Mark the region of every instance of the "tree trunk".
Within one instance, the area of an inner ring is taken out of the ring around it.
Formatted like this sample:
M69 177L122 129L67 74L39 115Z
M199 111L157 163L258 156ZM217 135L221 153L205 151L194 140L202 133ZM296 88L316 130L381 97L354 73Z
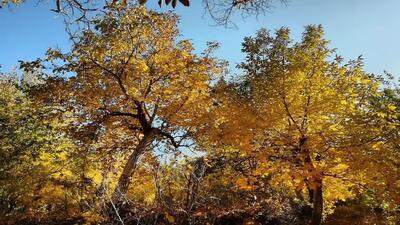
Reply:
M323 192L322 188L323 184L322 179L322 174L318 173L317 172L312 161L311 154L308 148L308 138L304 135L299 139L299 144L300 152L304 153L305 157L304 159L305 163L305 168L311 176L308 181L308 189L310 201L313 205L313 209L311 221L311 225L320 225L322 221L323 205Z
M314 192L313 188L312 188L308 186L307 188L309 196L309 202L312 204L314 201Z
M145 134L139 142L132 154L129 157L125 165L122 173L119 178L118 183L114 190L112 197L112 201L116 204L120 203L123 199L125 194L127 193L129 185L136 169L139 158L146 150L147 145L153 141L155 137L154 133L152 132L148 132L150 133Z
M320 225L322 221L323 205L323 196L322 183L322 179L318 179L316 183L316 185L315 190L311 193L313 193L313 211L312 216L311 225Z
M190 211L191 205L193 185L193 176L192 171L189 176L187 188L186 199L186 211Z

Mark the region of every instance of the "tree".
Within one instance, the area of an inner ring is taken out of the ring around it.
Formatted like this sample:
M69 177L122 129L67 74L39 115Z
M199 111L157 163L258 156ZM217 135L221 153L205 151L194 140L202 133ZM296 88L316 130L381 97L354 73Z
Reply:
M333 201L348 196L356 186L393 183L392 178L386 179L380 168L392 172L395 180L396 167L389 149L375 150L376 144L387 141L384 135L396 131L396 126L382 121L378 117L392 117L393 111L373 112L370 99L383 94L379 89L380 81L372 75L364 72L361 58L343 65L341 56L337 56L331 61L334 51L328 48L328 43L323 37L322 26L307 26L301 42L293 44L289 37L289 30L285 28L278 30L275 37L271 36L267 30L260 30L255 38L246 38L243 44L243 52L247 55L245 61L238 67L245 71L243 82L239 84L241 92L253 105L262 120L259 122L263 129L263 135L256 151L263 156L262 162L265 163L265 173L280 173L280 179L293 177L293 186L300 191L306 186L314 209L311 224L320 224L322 219L323 205L323 191L328 198L331 192L335 193ZM396 109L390 103L385 108ZM366 161L372 162L366 167Z
M55 107L38 101L29 93L45 81L35 74L25 73L22 79L13 74L1 74L0 81L0 166L0 195L1 203L0 207L1 219L5 218L12 221L23 213L25 218L34 217L42 212L41 208L52 205L59 209L60 204L64 209L64 201L65 193L61 192L68 178L66 166L64 161L68 152L75 147L65 132L67 118Z
M184 144L189 132L194 132L197 126L202 124L202 115L206 114L210 103L209 92L209 85L213 78L219 76L224 70L224 63L214 59L211 55L212 49L208 49L200 56L194 54L192 45L188 40L175 41L179 34L177 27L177 17L172 14L160 14L149 11L142 7L135 8L124 8L108 11L104 17L97 18L92 21L93 30L85 31L77 38L71 53L63 54L55 50L49 50L49 59L63 59L67 63L56 70L77 73L70 80L73 102L76 106L76 113L81 117L85 124L96 124L98 136L122 137L129 142L117 147L124 152L129 154L113 193L112 201L120 201L127 191L131 180L140 158L156 140L161 141L160 146L176 148Z

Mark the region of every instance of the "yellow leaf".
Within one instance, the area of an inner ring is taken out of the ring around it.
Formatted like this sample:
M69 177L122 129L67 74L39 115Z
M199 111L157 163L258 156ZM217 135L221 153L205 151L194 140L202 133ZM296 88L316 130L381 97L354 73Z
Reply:
M253 188L250 184L249 186L249 182L247 178L240 178L236 180L236 185L239 189L246 190L251 190Z
M387 108L392 111L396 110L397 107L391 104L390 105L389 104Z
M386 116L385 113L381 112L379 112L377 113L378 117L383 118Z
M175 218L167 212L166 211L165 216L166 218L169 223L174 224L175 222Z
M328 128L333 131L337 131L338 130L335 124L332 125Z

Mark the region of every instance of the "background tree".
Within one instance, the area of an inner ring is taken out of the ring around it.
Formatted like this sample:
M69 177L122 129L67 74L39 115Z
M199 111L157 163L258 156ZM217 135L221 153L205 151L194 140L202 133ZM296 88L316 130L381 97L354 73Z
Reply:
M0 174L1 222L5 223L4 219L11 221L16 218L20 217L20 219L43 216L43 208L47 207L53 212L64 210L63 215L68 214L68 209L72 204L67 199L69 182L72 176L68 169L68 161L65 160L69 151L75 147L65 132L67 116L59 113L59 108L48 105L36 100L30 93L34 89L45 81L35 74L25 73L22 79L12 74L1 74L0 83L0 157Z
M243 52L247 54L246 61L238 66L246 71L242 81L239 85L244 97L249 99L261 119L258 124L263 128L263 138L257 150L263 157L265 173L279 174L281 181L292 178L293 186L297 191L306 187L314 207L312 224L320 224L322 219L323 199L323 191L326 199L332 201L349 198L356 185L361 188L365 185L388 184L394 180L383 178L390 170L396 178L396 163L392 161L392 150L386 148L377 153L376 144L387 141L385 135L396 131L396 125L383 122L377 117L392 117L395 111L373 112L371 102L374 97L382 95L379 79L363 71L361 58L343 65L341 57L332 58L335 51L328 48L328 43L323 37L323 29L319 26L307 26L301 42L293 44L289 37L289 31L285 28L278 30L275 37L271 36L267 30L261 30L255 38L246 38L243 44ZM384 108L396 110L395 105L389 104ZM367 161L371 163L368 167L364 166ZM386 172L380 171L382 167Z

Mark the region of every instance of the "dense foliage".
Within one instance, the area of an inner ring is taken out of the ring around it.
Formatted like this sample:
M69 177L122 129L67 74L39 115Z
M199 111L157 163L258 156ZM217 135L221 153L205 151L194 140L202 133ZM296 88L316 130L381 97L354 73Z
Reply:
M147 10L143 7L115 7L92 19L88 28L73 36L71 51L65 53L51 48L43 59L21 65L23 75L1 74L0 86L0 224L314 224L395 224L399 222L400 158L400 92L393 81L364 71L362 58L346 62L329 47L321 26L307 26L300 41L291 40L289 29L282 28L273 33L264 29L243 41L242 50L246 57L238 66L242 74L232 79L226 79L226 62L212 55L218 44L212 43L201 54L196 54L191 41L181 39L177 26L178 18L171 13L161 14Z

